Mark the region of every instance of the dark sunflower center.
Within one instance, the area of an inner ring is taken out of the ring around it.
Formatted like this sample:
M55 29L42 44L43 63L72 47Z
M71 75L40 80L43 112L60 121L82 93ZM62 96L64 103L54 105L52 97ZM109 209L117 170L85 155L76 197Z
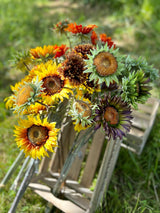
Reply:
M28 135L28 138L31 143L37 146L43 145L45 143L49 136L48 133L48 129L46 127L34 125L30 127L30 129L29 127L27 131Z
M117 61L116 59L111 53L107 52L101 52L99 53L98 53L95 57L93 61L93 63L96 67L96 69L97 73L101 76L106 76L111 75L115 73L118 67Z
M50 77L45 77L43 80L43 88L45 88L45 92L50 95L52 95L56 93L59 93L64 86L64 80L63 82L59 76L48 76Z
M83 115L81 116L86 117L88 116L91 117L92 112L90 106L85 102L78 100L77 100L75 104L75 107L78 113L82 113L83 111Z
M22 87L18 93L16 99L16 103L19 107L20 106L26 103L31 96L33 92L34 94L34 92L33 88L29 85L26 85Z
M119 120L119 115L117 111L114 107L107 107L105 111L104 116L105 120L111 124L111 125L115 125L118 124Z

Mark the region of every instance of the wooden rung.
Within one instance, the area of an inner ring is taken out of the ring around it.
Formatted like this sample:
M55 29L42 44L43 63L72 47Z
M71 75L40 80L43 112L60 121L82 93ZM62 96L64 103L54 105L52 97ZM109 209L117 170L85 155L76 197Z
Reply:
M158 102L159 105L159 100L155 98L149 98L145 104L140 104L139 102L138 106L138 110L151 114L154 108L155 108L155 104L156 106Z
M63 187L61 191L62 194L68 199L74 203L78 206L85 210L86 210L90 207L89 206L90 201L86 198L85 198L79 193L78 193L74 190L67 187Z
M150 120L151 116L151 115L141 111L136 110L132 110L132 116L135 117L136 117L147 120L148 122Z
M145 132L133 126L132 127L129 133L127 134L130 135L134 135L138 137L143 137L144 133Z
M30 187L39 195L44 199L46 200L55 206L62 211L66 213L85 213L85 211L70 201L66 200L63 200L56 197L51 193L50 188L44 185L37 183L30 183L29 186Z
M66 185L69 187L82 194L86 197L89 198L91 198L93 193L90 189L83 186L76 181L70 180L66 180Z
M144 131L144 130L148 128L149 124L149 121L145 119L143 119L135 115L134 119L132 121L132 126Z
M66 182L66 185L62 186L61 191L62 194L67 198L77 205L84 209L87 209L89 205L89 200L87 198L83 197L84 196L72 188L69 188ZM57 179L53 178L43 177L45 178L41 179L42 182L51 188L53 188L57 181Z
M78 182L73 180L67 179L65 183L67 187L68 186L70 188L75 190L75 191L84 195L84 197L88 198L92 198L91 197L93 193L92 191L87 188L86 188L78 183ZM59 176L58 174L57 178L45 177L41 178L40 180L46 184L50 187L52 187L53 189L53 187L57 181L57 179Z

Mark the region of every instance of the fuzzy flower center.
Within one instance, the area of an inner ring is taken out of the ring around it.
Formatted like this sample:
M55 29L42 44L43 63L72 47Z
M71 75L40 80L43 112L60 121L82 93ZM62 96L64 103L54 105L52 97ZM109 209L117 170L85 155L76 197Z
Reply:
M64 84L60 77L58 76L48 76L50 77L45 77L43 80L43 88L45 88L44 92L45 92L50 95L52 95L56 93L59 93L63 87L64 85Z
M96 67L96 69L97 73L101 76L106 76L111 75L115 73L118 67L117 61L116 59L111 53L107 52L101 52L97 54L94 59L93 62Z
M49 136L48 134L48 130L47 128L42 126L33 125L29 128L28 128L27 132L29 141L34 145L39 146L45 143Z
M114 107L110 107L110 106L106 108L104 115L105 120L111 124L111 125L115 125L118 124L119 120L119 115L117 111Z
M26 85L22 87L18 93L16 99L16 103L19 107L20 106L24 104L28 101L29 97L30 99L32 95L33 92L34 94L34 92L33 88L29 85Z
M82 117L87 117L87 116L91 117L92 112L90 107L88 103L87 105L87 103L83 101L77 100L75 103L75 108L78 113L83 113Z

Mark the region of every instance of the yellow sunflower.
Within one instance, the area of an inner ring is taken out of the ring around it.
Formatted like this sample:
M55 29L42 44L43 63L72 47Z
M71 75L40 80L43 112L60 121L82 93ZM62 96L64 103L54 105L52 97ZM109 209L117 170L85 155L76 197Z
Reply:
M54 52L58 47L57 45L47 45L49 46L44 45L43 47L37 47L33 49L30 49L30 53L33 59L35 59L48 56L49 55L53 57L55 55Z
M74 130L77 132L79 132L86 129L90 127L91 125L82 126L82 124L80 123L76 124L76 122L73 122L74 126Z
M48 123L47 118L43 120L41 120L39 115L36 117L32 116L34 115L29 115L26 120L21 119L19 122L19 126L15 126L15 131L14 129L16 140L15 138L18 147L22 150L23 150L26 156L29 156L35 159L37 158L41 159L41 157L48 156L48 155L47 151L54 152L54 148L58 146L57 143L57 137L59 130L60 129L55 128L56 123Z
M37 70L35 70L35 73L38 77L39 81L42 81L42 85L43 91L41 95L41 97L44 103L48 105L52 105L53 104L59 100L63 101L64 98L69 98L69 93L72 93L71 87L72 88L67 79L62 79L57 69L61 66L59 65L55 65L57 64L52 62L54 61L49 61L44 64L39 65Z
M24 109L23 114L27 115L28 114L37 114L41 111L42 111L46 110L46 106L45 106L41 104L36 102L35 104L31 104L31 105L26 108L28 109Z
M10 96L5 98L4 101L5 102L7 103L5 103L6 109L10 109L13 108L14 104L14 96L12 95Z

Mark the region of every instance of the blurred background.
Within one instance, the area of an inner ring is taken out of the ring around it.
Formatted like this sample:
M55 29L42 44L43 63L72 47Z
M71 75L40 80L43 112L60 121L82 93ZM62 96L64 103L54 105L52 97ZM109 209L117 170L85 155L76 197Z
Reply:
M4 99L11 94L10 85L13 85L23 77L23 73L11 66L11 61L17 51L21 51L28 50L37 46L60 44L64 42L63 38L58 37L52 30L54 24L67 18L73 22L84 25L91 24L95 24L99 27L95 30L106 34L111 37L115 44L120 48L120 53L129 54L135 57L142 56L146 58L149 64L153 64L155 68L160 69L160 3L156 0L81 0L57 0L53 1L45 0L0 0L0 48L1 52L0 57L0 181L1 181L18 154L19 150L14 142L13 127L17 121L16 116L10 111L5 108ZM159 109L153 128L143 152L140 157L126 150L121 149L118 161L104 202L102 210L97 212L122 213L151 213L160 213L160 123L160 111ZM18 206L17 213L22 212L43 213L45 210L46 202L35 194L28 188L26 192ZM0 213L7 213L15 196L15 192L9 191L9 187L13 179L11 179L4 190L0 194ZM153 87L152 95L160 99L160 81L158 78Z

